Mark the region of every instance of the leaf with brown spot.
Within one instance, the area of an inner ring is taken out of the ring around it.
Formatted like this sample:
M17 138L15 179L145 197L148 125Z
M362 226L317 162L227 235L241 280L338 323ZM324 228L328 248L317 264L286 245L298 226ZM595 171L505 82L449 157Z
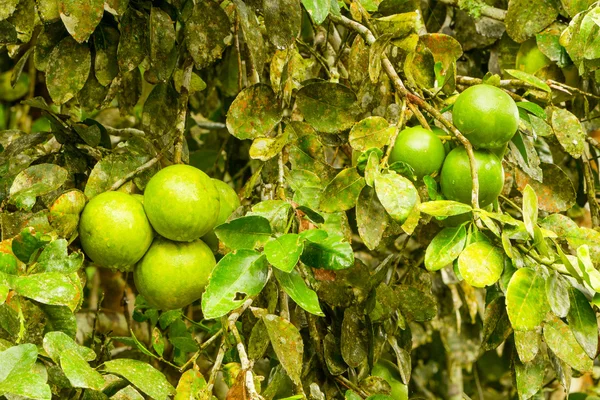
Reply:
M70 37L66 37L57 44L50 55L47 66L46 83L50 96L55 103L62 104L73 98L84 86L87 80L91 67L91 56L88 44L78 44L75 40Z
M318 131L326 133L336 133L351 128L356 120L358 112L357 99L355 93L347 87L340 84L329 82L315 82L307 85L298 91L296 99L297 105L304 118L312 127Z
M101 20L104 12L104 0L59 0L58 4L58 8L62 21L72 37L78 42L82 43L86 41L94 31Z
M228 129L231 134L239 139L251 139L267 136L281 120L282 116L282 111L273 91L268 85L262 84L257 84L247 88L240 92L231 105L227 114L226 124Z
M575 203L576 195L573 185L569 178L559 167L554 164L547 164L540 164L543 174L543 182L541 183L530 177L519 169L516 169L516 182L518 190L522 192L528 184L533 188L538 197L538 205L540 209L549 212L560 212L565 211L572 207Z
M276 315L269 314L262 317L273 348L280 362L294 383L301 384L301 377L303 361L304 348L302 338L297 328L289 321Z

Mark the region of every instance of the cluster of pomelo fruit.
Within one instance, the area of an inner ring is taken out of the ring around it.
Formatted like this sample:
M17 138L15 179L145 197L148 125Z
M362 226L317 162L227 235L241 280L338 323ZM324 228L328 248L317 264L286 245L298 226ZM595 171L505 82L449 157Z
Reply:
M82 212L79 228L81 245L87 256L99 266L128 271L133 269L136 288L153 307L166 310L181 308L200 298L216 262L212 251L201 238L214 236L213 229L224 222L240 204L237 194L224 182L211 178L199 169L185 165L172 165L163 169L153 176L146 186L143 197L115 191L104 192L92 198Z
M492 203L501 192L504 184L504 173L501 160L507 145L518 129L519 115L517 105L507 93L495 86L480 84L468 88L457 97L453 107L453 123L475 148L475 156L479 181L479 206L484 207ZM439 136L446 134L438 127L431 131L421 127L411 127L403 130L398 136L389 158L390 163L401 161L411 166L417 179L440 171L440 184L443 195L448 199L471 204L472 180L469 158L465 149L461 145L447 152Z

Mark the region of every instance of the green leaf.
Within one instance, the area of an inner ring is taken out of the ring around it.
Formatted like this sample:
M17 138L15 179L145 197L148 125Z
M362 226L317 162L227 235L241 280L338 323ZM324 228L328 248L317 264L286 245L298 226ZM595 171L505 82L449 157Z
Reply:
M513 275L508 285L506 296L507 310L510 321L514 330L532 330L540 326L546 315L549 310L549 306L546 297L544 280L542 276L527 268L519 268Z
M369 65L368 70L370 79L373 84L375 84L378 82L381 72L381 58L385 51L390 41L394 35L387 33L389 34L384 34L378 37L374 43L370 46L369 53ZM380 147L378 146L371 146L374 147Z
M404 317L409 321L417 321L419 322L431 320L437 315L437 301L432 295L410 285L399 285L395 290L400 302L400 309Z
M206 381L203 376L201 372L194 369L189 369L182 374L179 380L176 390L177 392L175 396L174 400L189 400L195 398L200 398L201 392L207 385Z
M67 275L56 272L49 272L25 276L21 276L15 279L14 290L21 296L35 300L41 303L52 305L63 305L68 307L73 311L76 309L80 302L82 294L81 284L76 273Z
M134 137L121 144L119 148L115 151L96 163L90 174L86 184L84 192L86 197L90 199L95 196L110 189L113 184L135 170L142 165L151 159L155 153L151 144L147 139L139 137ZM135 180L142 188L152 175L158 171L158 165L138 174Z
M542 163L540 165L543 175L543 183L536 180L530 177L525 173L516 168L516 182L518 190L523 191L528 184L533 188L538 198L538 209L553 213L565 211L572 207L575 203L576 198L576 194L571 181L567 174L556 165Z
M349 129L354 125L358 112L357 99L355 93L347 87L337 83L329 82L314 82L303 87L297 92L296 103L305 120L316 130L325 133L335 133Z
M523 220L526 228L531 237L535 239L535 228L537 227L538 209L538 201L536 193L530 185L527 185L523 191Z
M58 365L62 352L68 350L76 354L86 361L92 361L96 359L96 355L94 351L87 347L78 345L73 339L63 332L56 331L52 332L48 332L44 337L43 342L43 348L51 359Z
M247 88L240 92L231 105L228 111L226 123L228 131L234 136L239 139L252 139L260 137L266 137L276 126L281 121L282 115L282 111L276 98L275 94L271 88L264 84L256 84Z
M305 264L311 267L321 269L337 270L349 268L354 265L354 257L353 250L350 243L346 242L342 236L337 235L330 235L324 238L310 236L306 237L307 241L305 243L304 250L301 257L301 261Z
M377 195L383 206L392 219L401 224L405 222L413 209L417 203L419 196L415 186L407 179L394 172L389 172L384 174L380 174L375 177L375 188Z
M251 158L263 161L267 161L281 153L285 145L288 144L289 132L287 129L280 134L274 137L259 137L254 139L250 148L249 153Z
M35 228L30 227L23 229L21 233L12 240L11 246L13 254L21 261L25 263L29 263L32 257L36 252L39 249L47 244L48 240L41 232L35 232Z
M330 212L345 211L353 208L356 204L357 199L362 189L365 185L365 180L358 173L356 168L347 168L338 173L334 179L326 186L321 196L320 209L326 212Z
M516 102L516 105L520 108L526 110L527 112L532 114L540 118L545 120L547 117L546 111L541 107L537 104L533 102Z
M53 49L48 61L46 79L46 85L51 98L57 104L63 104L73 98L84 87L91 69L91 56L88 44L80 44L70 37L66 37L59 42ZM71 1L76 4L75 0Z
M289 220L295 214L292 206L289 202L281 200L265 200L253 205L250 212L247 213L246 216L256 215L268 219L272 229L273 233L286 233L286 229L288 229Z
M167 400L170 396L175 394L175 390L162 373L146 363L141 361L128 359L117 359L103 363L106 372L121 376L143 392L154 399L159 400Z
M202 297L202 309L205 319L214 319L223 316L243 303L248 296L254 296L261 292L267 281L268 273L268 266L266 257L253 250L238 250L224 256L215 267L211 274L208 286Z
M121 72L129 72L133 70L142 62L146 55L147 37L146 38L148 22L146 14L140 12L129 6L122 16L120 22L120 35L117 53L118 64Z
M24 344L12 347L4 351L0 352L0 394L5 394L37 400L49 400L53 397L50 388L46 383L46 378L32 370L36 361L38 353L35 344Z
M464 248L466 243L466 229L463 224L457 227L448 227L439 232L428 245L426 250L424 263L426 268L430 271L436 271L451 263L460 255Z
M508 11L505 20L506 29L509 36L515 41L520 43L531 37L552 23L556 19L558 12L553 3L545 0L510 0L508 7Z
M4 20L11 16L14 12L15 11L20 0L6 0L2 3L2 7L0 9L0 21Z
M352 307L344 310L344 315L341 328L341 336L340 340L341 354L347 365L355 368L361 365L362 362L365 361L368 355L368 344L365 326L362 313L357 307Z
M579 344L570 328L561 319L555 318L545 323L543 332L545 341L548 346L556 356L573 368L581 372L591 371L593 366L593 362L586 354L584 350Z
M216 2L203 2L196 2L192 13L185 25L185 38L187 47L193 59L197 69L203 69L221 57L224 50L231 42L230 29L231 23L225 11Z
M303 358L304 348L302 338L297 328L289 321L276 315L268 314L262 317L273 348L279 360L293 382L297 384L301 384L301 377L303 362Z
M438 200L436 201L430 201L419 204L419 210L424 213L437 217L446 217L463 214L473 211L470 205L454 201L448 200Z
M348 140L353 149L359 151L365 151L371 148L380 148L388 144L389 141L396 128L390 125L386 119L378 116L372 116L364 119L355 124L351 129Z
M82 43L86 41L94 31L101 20L104 12L104 0L86 0L84 7L79 0L58 0L58 9L62 20L69 33L77 42Z
M279 49L284 49L294 44L296 38L300 32L302 20L302 9L298 0L284 0L277 2L263 2L264 22L269 40Z
M371 250L375 249L379 244L388 224L388 218L386 212L378 198L374 189L366 185L362 190L359 196L356 207L356 217L359 235L367 247Z
M577 250L578 267L585 282L596 292L600 292L600 273L594 266L590 257L590 251L588 245L581 245Z
M549 93L551 92L551 88L541 79L531 74L527 73L523 71L511 69L508 69L504 71L510 75L516 78L537 88Z
M79 216L85 206L86 198L84 194L78 190L71 190L60 195L49 208L49 222L61 237L66 238L70 238L77 229L79 221Z
M533 397L542 387L544 380L546 369L545 357L540 353L531 361L527 363L522 362L516 358L514 360L515 376L519 398L524 400Z
M10 197L11 203L24 210L29 210L35 205L36 197L50 192L57 189L64 184L68 176L67 170L54 164L38 164L21 171L15 178L10 189Z
M271 227L268 220L262 216L252 215L235 219L218 226L214 231L218 238L229 248L234 250L241 249L252 249L263 246L269 239L271 235Z
M273 272L276 278L286 293L301 307L305 310L315 315L321 316L325 316L321 309L316 292L309 288L296 269L291 270L289 273L274 269Z
M324 22L329 14L330 4L330 0L302 0L302 3L311 17L315 24L319 25Z
M458 258L458 264L459 270L466 282L475 287L482 287L489 286L497 282L502 274L504 268L505 256L501 249L483 241L479 241L468 245L460 254Z
M67 248L68 242L64 239L58 239L45 246L38 259L38 270L42 272L60 272L66 274L77 271L82 266L84 259L83 253L79 252L75 252L68 256Z
M236 7L238 20L243 32L245 43L249 53L252 65L259 75L263 72L265 62L267 61L266 47L263 39L261 26L255 13L254 8L247 5L242 0L232 0Z
M514 335L515 347L517 351L518 357L523 363L530 362L539 354L541 341L541 331L535 330L529 331L514 331Z
M94 390L101 390L105 383L104 378L83 359L79 353L71 349L64 349L60 355L60 365L73 387L93 389Z
M77 321L75 316L69 308L65 306L57 306L38 303L38 306L46 316L45 332L51 332L58 331L67 334L70 338L75 338L77 331Z
M560 318L564 318L566 317L570 307L570 298L568 288L569 285L568 281L555 271L546 279L546 293L549 305L553 313Z
M304 249L304 242L299 234L286 234L276 238L273 238L265 244L264 253L270 264L284 272L291 272L297 264Z
M567 316L568 323L577 341L591 359L595 359L598 349L598 327L596 315L590 304L584 294L573 287L569 287L569 291L570 307Z
M557 139L566 152L567 152L574 158L580 158L584 152L587 133L582 126L578 118L570 112L564 109L556 107L552 107L551 124Z

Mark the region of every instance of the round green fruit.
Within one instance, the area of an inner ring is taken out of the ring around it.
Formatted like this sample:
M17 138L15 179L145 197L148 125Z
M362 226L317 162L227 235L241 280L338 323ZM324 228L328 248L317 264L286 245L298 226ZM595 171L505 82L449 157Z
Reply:
M165 310L178 309L190 304L200 298L216 263L213 253L205 243L199 239L192 242L175 242L161 237L157 237L144 256L136 266L134 272L134 280L137 290L142 294L149 304L158 309Z
M144 208L153 227L159 234L169 239L177 241L191 241L199 238L211 230L215 225L219 216L220 205L218 192L211 178L199 169L186 165L172 165L161 170L148 182L144 194Z
M236 192L229 185L222 181L217 179L212 179L219 196L220 204L220 208L216 224L216 226L223 224L229 217L241 204L238 196Z
M537 46L536 38L532 38L522 43L516 57L516 68L530 74L534 74L543 68L551 64L553 62L541 52Z
M447 199L457 201L471 205L472 180L469 160L467 152L464 147L457 147L449 153L444 162L440 176L441 191ZM479 186L479 204L482 208L492 203L502 191L504 183L504 171L500 160L494 155L487 151L475 151L475 159L477 167Z
M481 84L468 88L458 96L453 107L453 122L459 130L472 144L476 148L490 149L500 147L509 141L517 131L519 122L519 112L514 100L504 91L494 86Z
M400 161L404 162L412 167L417 178L420 179L435 172L439 171L445 157L445 150L442 142L436 133L419 126L405 129L399 133L389 158L389 163Z
M82 247L87 256L97 264L104 267L128 270L145 254L152 242L153 236L153 231L144 211L142 204L132 196L126 193L110 191L102 193L92 198L85 207L81 215L79 226L79 234Z
M391 387L391 397L394 399L403 400L408 399L408 387L402 383L399 371L396 365L387 360L380 360L372 367L371 375L379 377L385 380Z
M229 217L241 204L239 198L234 190L229 185L222 181L217 179L213 179L213 182L219 194L220 204L220 209L218 218L215 227L224 223ZM218 249L218 239L213 231L210 231L201 238L210 248L214 250Z

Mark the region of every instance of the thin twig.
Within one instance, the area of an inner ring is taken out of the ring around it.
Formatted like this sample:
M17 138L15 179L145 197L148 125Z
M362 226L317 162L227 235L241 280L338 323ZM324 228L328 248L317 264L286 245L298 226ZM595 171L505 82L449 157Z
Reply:
M238 71L238 91L242 90L244 86L243 79L244 76L243 71L243 66L242 62L239 35L239 20L237 17L237 10L236 15L234 27L234 41L237 55Z
M108 126L104 126L108 134L113 136L126 137L142 137L146 136L146 133L142 130L141 130L134 128L123 128L119 129Z
M589 205L593 228L600 226L600 208L596 199L596 192L594 179L591 168L589 160L586 154L584 152L583 157L583 170L586 188L586 193Z
M407 103L406 99L402 99L401 102L400 113L398 123L396 124L396 128L394 133L390 139L386 152L384 156L381 161L382 166L386 164L390 156L396 140L400 131L401 131L404 125L406 119Z
M408 106L415 116L423 128L428 129L426 130L431 130L431 128L429 124L422 113L421 112L414 104L410 103L409 102Z
M191 57L185 61L181 90L181 95L177 123L175 129L175 135L176 133L174 148L174 156L173 160L175 164L182 164L182 157L185 128L188 107L189 91L193 67L193 63Z
M117 190L124 184L128 181L132 179L137 175L142 172L150 168L159 161L163 157L162 153L158 153L156 156L140 166L133 171L128 174L114 183L109 189L111 191Z

